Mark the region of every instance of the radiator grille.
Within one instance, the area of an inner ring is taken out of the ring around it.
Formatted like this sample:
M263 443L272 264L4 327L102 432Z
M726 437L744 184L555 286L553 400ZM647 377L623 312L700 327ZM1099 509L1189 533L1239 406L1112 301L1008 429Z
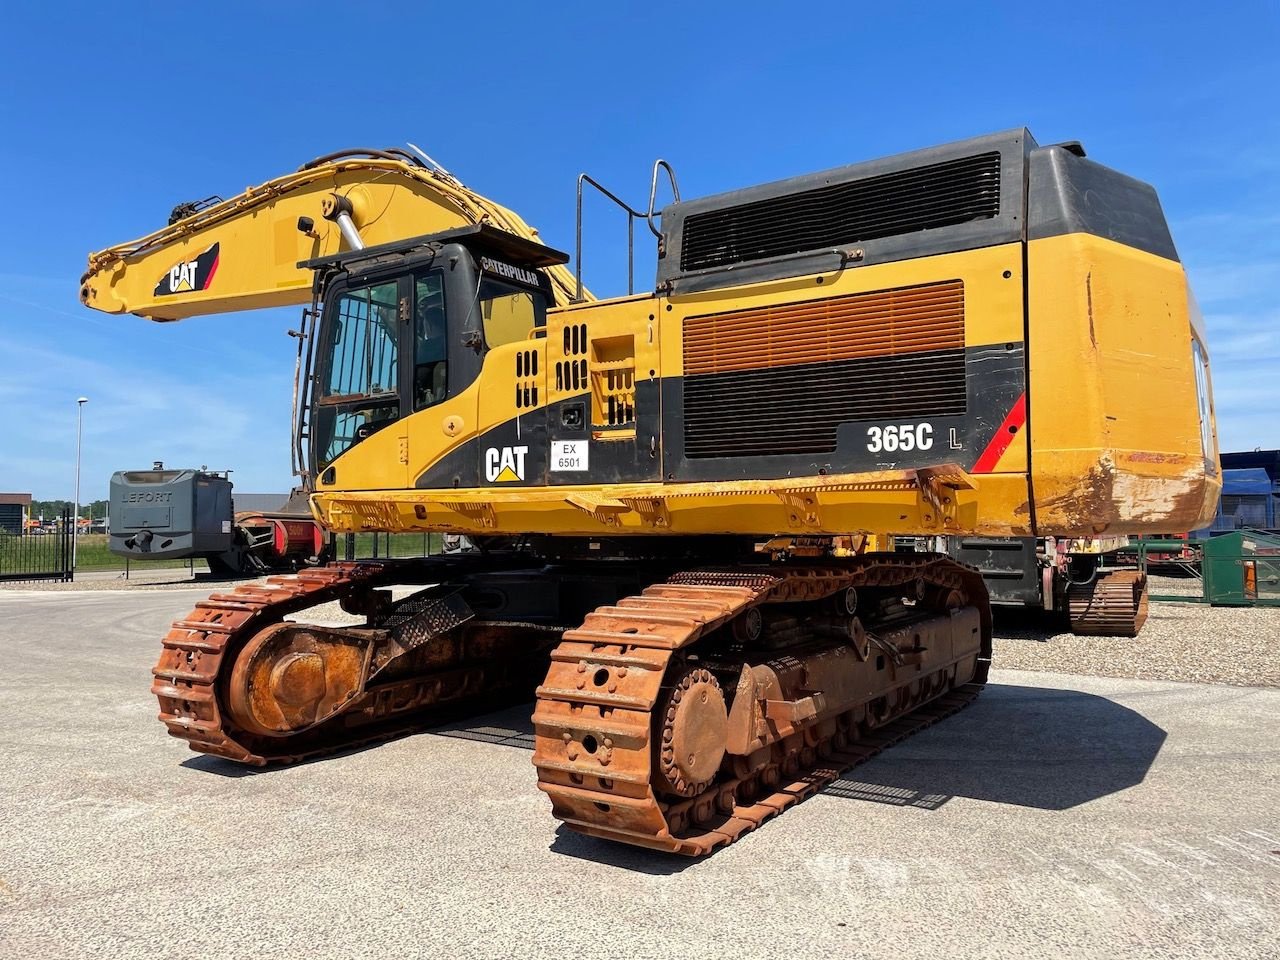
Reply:
M999 214L1000 153L991 152L692 215L684 223L680 269L687 271L730 265L994 218Z
M914 287L866 292L838 297L686 318L683 325L684 374L698 374L960 347L964 345L964 282L954 280Z
M838 425L852 421L903 419L964 414L966 407L963 282L955 281L685 319L683 396L686 457L694 458L835 452Z

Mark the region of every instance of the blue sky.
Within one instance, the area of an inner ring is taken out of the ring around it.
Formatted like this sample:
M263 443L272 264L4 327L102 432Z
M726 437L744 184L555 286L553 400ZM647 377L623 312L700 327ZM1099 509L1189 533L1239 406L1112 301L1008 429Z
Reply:
M111 471L152 462L230 468L242 492L289 487L288 426L296 310L217 316L163 325L81 309L76 291L87 253L163 226L175 202L217 193L227 196L338 147L418 143L476 190L520 211L552 246L573 249L573 180L584 169L639 204L653 157L667 157L691 197L1026 124L1042 143L1079 138L1094 158L1156 185L1207 319L1223 450L1280 446L1280 111L1280 4L1089 3L787 4L503 4L285 3L14 5L5 12L6 50L0 61L0 182L5 204L0 234L0 489L70 498L73 484L76 396L86 394L83 499L104 496ZM587 282L600 294L625 292L623 226L601 205L587 215ZM640 285L652 280L652 255L638 233Z

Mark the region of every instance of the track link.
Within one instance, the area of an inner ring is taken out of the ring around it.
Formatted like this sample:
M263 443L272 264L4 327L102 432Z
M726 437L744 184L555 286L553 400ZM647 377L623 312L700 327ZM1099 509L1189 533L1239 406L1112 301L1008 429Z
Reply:
M775 745L773 761L761 768L723 773L695 796L676 801L660 798L654 789L657 725L653 714L667 671L677 653L760 604L823 599L849 587L894 586L917 580L942 590L965 589L986 598L979 575L942 559L924 560L878 557L874 561L766 574L695 572L680 574L590 614L581 628L565 632L539 693L534 718L539 787L551 797L554 815L573 829L589 835L695 857L728 844L837 779L842 772L970 703L986 680L988 645L977 664L973 682L954 685L955 668L916 678L887 693L884 710L873 723L857 724L851 710L842 722L816 726ZM989 641L989 623L984 612L984 632Z
M1069 586L1067 594L1070 622L1073 633L1084 635L1136 637L1147 619L1148 613L1148 589L1146 573L1134 570L1115 570L1101 573L1087 584Z
M153 672L152 693L159 699L160 717L171 735L187 742L192 749L248 764L263 765L274 759L302 759L302 754L279 758L254 752L234 739L219 701L217 683L227 661L247 635L258 626L278 620L299 609L338 599L356 584L376 579L386 568L380 564L337 564L292 575L271 576L262 584L246 584L197 602L195 609L174 623L162 641L162 652Z

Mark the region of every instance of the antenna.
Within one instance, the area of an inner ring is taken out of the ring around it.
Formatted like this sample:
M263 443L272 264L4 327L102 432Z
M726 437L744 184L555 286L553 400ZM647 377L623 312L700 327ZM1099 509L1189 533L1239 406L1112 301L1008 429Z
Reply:
M454 175L415 144L411 142L407 142L407 146L415 153L419 156L432 168L438 173L451 180L456 183L461 183Z

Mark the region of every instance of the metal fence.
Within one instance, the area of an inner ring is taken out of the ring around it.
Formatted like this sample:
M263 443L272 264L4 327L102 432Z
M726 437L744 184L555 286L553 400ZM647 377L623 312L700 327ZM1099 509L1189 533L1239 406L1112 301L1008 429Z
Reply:
M410 534L363 533L359 534L334 535L331 553L335 559L348 560L411 558L433 555L442 552L442 535L437 533Z
M1135 553L1139 569L1149 572L1156 563L1167 575L1171 566L1184 575L1179 578L1165 577L1161 590L1152 589L1150 597L1153 601L1206 603L1213 606L1280 606L1280 537L1267 531L1242 530L1199 541L1153 539L1135 539L1126 551ZM1190 544L1196 556L1192 560L1168 559L1186 551Z
M72 524L71 511L66 509L53 530L26 531L21 533L0 532L0 581L32 581L43 580L68 581L73 579L72 558Z

